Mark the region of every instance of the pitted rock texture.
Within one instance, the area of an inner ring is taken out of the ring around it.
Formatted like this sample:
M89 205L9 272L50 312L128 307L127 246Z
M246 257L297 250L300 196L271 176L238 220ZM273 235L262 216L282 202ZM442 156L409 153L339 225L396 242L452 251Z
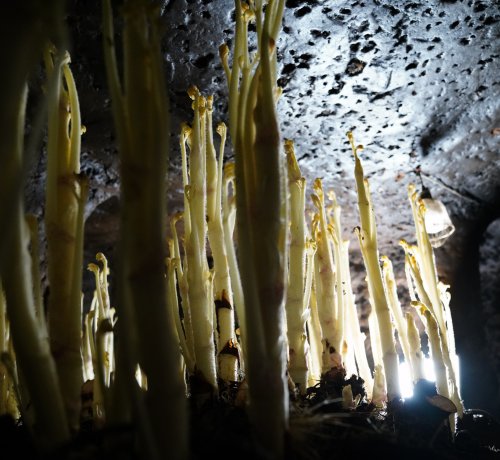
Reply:
M299 163L311 194L313 179L320 177L326 190L333 189L341 206L344 236L350 239L353 285L363 325L369 312L364 269L353 229L358 223L353 159L345 133L352 129L357 143L365 145L361 157L370 184L377 221L380 252L392 258L403 307L409 308L400 239L416 240L406 186L411 182L421 186L415 170L420 169L423 183L448 206L457 231L436 254L441 279L451 285L457 347L462 364L464 402L500 413L498 389L500 310L496 285L500 269L497 245L492 243L500 238L500 226L491 223L500 216L500 162L498 157L500 138L500 6L494 1L450 0L446 1L370 0L363 1L287 0L283 25L278 44L278 81L284 90L278 106L283 138L294 139ZM166 27L164 44L165 72L170 98L171 120L170 174L168 181L170 213L182 208L179 142L180 123L191 121L191 102L186 92L190 84L215 97L214 122L227 121L227 87L217 48L226 41L230 46L234 35L234 4L232 0L173 0L164 2L162 12ZM81 101L82 119L88 130L82 140L82 169L91 179L91 192L86 229L86 263L93 261L96 252L113 248L113 238L118 235L117 218L118 200L105 201L119 193L119 165L102 54L100 5L76 0L70 7L68 19L73 66ZM42 211L43 155L30 187L31 209ZM86 273L86 289L91 290L92 277ZM232 157L230 142L227 147L227 159ZM497 377L491 371L496 365Z

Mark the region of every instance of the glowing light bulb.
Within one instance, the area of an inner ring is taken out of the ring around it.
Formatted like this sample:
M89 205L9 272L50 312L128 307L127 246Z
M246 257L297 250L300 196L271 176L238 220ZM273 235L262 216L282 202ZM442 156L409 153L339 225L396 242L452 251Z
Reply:
M413 395L413 389L414 385L412 381L411 372L408 364L405 360L399 363L399 378L401 395L403 399L411 398ZM432 382L436 381L434 366L432 359L426 356L423 360L423 364L424 378ZM455 363L458 383L460 380L459 360L457 354L452 358Z
M413 386L410 369L408 364L405 360L399 363L399 377L401 397L404 399L411 398L413 394Z
M414 385L412 381L411 373L409 365L406 361L399 362L399 378L401 395L403 399L411 398L413 395L413 389ZM436 381L433 363L431 358L426 357L423 362L424 374L425 379L434 382Z

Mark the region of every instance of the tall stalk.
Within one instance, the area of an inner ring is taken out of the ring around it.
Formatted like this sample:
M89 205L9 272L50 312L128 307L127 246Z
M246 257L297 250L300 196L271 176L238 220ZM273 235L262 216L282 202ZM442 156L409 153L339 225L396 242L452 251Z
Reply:
M210 388L214 395L217 391L217 374L216 353L214 339L214 308L213 299L211 295L213 278L209 270L206 253L207 235L207 226L206 219L207 213L206 142L206 126L207 120L206 99L199 92L197 88L193 87L189 89L189 94L193 101L194 116L189 139L189 184L185 184L185 192L189 206L190 232L185 234L186 272L188 287L189 306L191 313L191 325L193 332L196 377Z
M70 429L76 432L79 427L81 392L83 380L80 344L81 338L81 293L83 238L83 213L87 196L88 185L86 179L80 175L80 140L82 132L78 99L75 85L69 66L69 55L58 56L53 59L51 51L46 50L45 58L48 75L55 74L56 84L54 92L49 98L49 115L47 173L45 216L45 225L47 240L47 247L49 294L48 301L50 340L52 353L55 360Z
M396 283L392 266L392 263L387 256L381 256L382 264L382 271L389 305L398 335L399 340L404 356L405 360L411 368L412 364L412 360L410 358L410 347L407 333L407 329L400 303L398 299Z
M21 194L30 165L38 149L42 137L46 114L46 98L42 98L32 121L32 129L24 152L19 152L20 158L15 158L12 143L17 131L13 126L17 123L17 115L19 111L19 99L23 93L30 74L40 62L43 48L48 40L59 45L65 45L66 31L63 20L65 2L58 0L26 0L22 2L0 2L0 54L5 65L0 75L0 98L2 102L0 112L0 150L2 157L2 169L0 185L0 222L11 222L16 211L17 201L13 198ZM5 225L0 227L0 261L6 260L6 249L9 243L5 235L7 229ZM54 84L53 78L47 85L49 94Z
M349 330L352 343L347 344L354 349L354 354L359 376L364 380L368 398L370 400L373 386L373 379L366 354L365 339L365 334L361 332L358 313L356 306L353 292L349 266L349 259L348 254L349 240L344 240L340 251L342 278L344 281L342 288L346 293L346 329Z
M331 245L325 205L325 199L321 179L316 179L313 186L314 192L311 197L317 210L317 216L313 234L315 239L317 250L315 256L317 267L317 288L316 293L318 313L321 327L323 350L322 372L326 373L333 368L342 368L342 343L343 325L338 322L338 299L336 295L335 286L337 276L334 257Z
M244 342L246 335L245 309L243 293L234 242L234 232L236 220L235 185L235 167L234 162L228 162L224 165L223 178L223 184L222 207L224 236L228 263L232 290L234 295L235 309L240 331L240 338L242 355L240 353L240 370L244 365L244 356L246 349ZM224 125L224 139L226 134L226 128ZM232 189L232 194L229 190Z
M225 139L225 126L217 128L223 135L219 153L219 157L217 161L213 138L212 126L213 96L208 96L207 101L207 111L205 143L206 157L207 205L207 233L213 259L213 268L214 274L213 285L217 320L218 342L218 354L219 376L225 381L236 381L238 377L238 351L235 330L234 304L227 253L224 235L222 208L223 159Z
M65 28L63 24L64 3L57 0L27 0L23 2L3 2L0 8L0 51L3 61L9 65L0 75L0 150L2 157L2 166L0 172L0 221L9 225L2 225L0 232L0 277L4 281L7 311L17 364L23 385L21 392L23 397L22 406L34 408L29 415L23 413L26 424L33 430L36 440L42 449L51 449L68 440L69 434L54 363L47 341L47 333L36 316L38 300L34 298L33 286L41 280L32 280L32 265L28 247L30 240L25 220L22 193L29 167L41 139L46 115L46 98L42 98L32 122L32 129L25 149L23 142L24 134L24 120L27 90L26 85L29 75L40 61L43 47L49 39L58 45L65 45ZM47 85L49 97L53 94L55 80L50 78Z
M423 353L421 348L420 333L416 325L413 317L410 313L406 313L407 334L410 352L409 359L409 363L412 375L412 380L414 383L425 378L423 366Z
M426 210L424 202L420 198L412 183L408 187L408 195L413 213L417 245L413 246L414 264L413 271L414 279L419 278L421 300L429 310L437 324L442 350L442 358L447 371L449 392L450 398L456 406L458 415L462 416L464 408L461 398L459 389L457 359L455 345L452 319L449 307L449 297L444 289L440 289L441 284L438 279L434 254L425 225L425 214Z
M69 440L69 432L55 366L46 338L46 333L41 328L36 314L32 280L31 259L28 248L29 242L29 231L26 223L21 193L9 198L14 204L5 234L6 242L4 256L1 260L1 276L4 286L9 322L18 365L35 411L35 417L33 429L37 440L42 449L51 449ZM25 86L17 95L17 104L11 115L11 121L7 131L1 133L2 146L7 154L5 160L8 167L2 170L2 174L12 172L21 177L23 146L24 122L27 90ZM4 177L0 177L1 183Z
M123 81L120 81L115 54L111 1L103 1L105 58L121 161L121 220L120 224L121 272L120 300L126 303L123 312L126 316L126 331L137 338L139 364L147 377L146 417L141 417L141 423L148 424L151 428L140 426L149 454L154 458L187 458L187 419L184 383L179 372L179 352L174 333L174 325L169 325L169 314L167 298L167 281L165 277L165 259L167 252L165 237L166 216L165 183L168 159L168 107L160 44L160 5L146 0L127 0L123 7ZM130 364L126 367L129 388L134 392ZM140 417L142 405L136 405Z
M232 67L229 80L230 134L235 152L237 195L237 236L241 277L245 301L247 338L246 373L249 385L249 415L257 441L274 458L281 458L283 454L285 430L288 424L288 392L285 361L284 302L284 260L282 206L284 200L283 181L284 167L281 152L280 134L275 103L276 89L276 41L283 14L284 0L272 0L267 3L264 16L262 0L252 3L253 8L240 0L236 0L236 33ZM258 43L258 54L251 60L248 51L247 26L255 18Z
M394 333L390 314L389 305L383 282L382 272L380 267L375 218L368 182L365 178L358 152L361 148L355 145L352 133L348 133L355 160L355 175L358 197L358 204L361 226L356 229L363 258L367 272L367 277L372 307L372 312L376 317L380 338L381 348L387 387L387 396L389 401L400 397L398 357L396 351Z
M285 140L285 152L287 157L288 175L288 184L290 196L290 238L288 280L286 303L289 364L288 368L293 381L298 387L301 393L306 393L308 377L308 348L306 332L307 309L306 298L306 238L305 203L306 181L302 175L295 156L294 146L292 140Z

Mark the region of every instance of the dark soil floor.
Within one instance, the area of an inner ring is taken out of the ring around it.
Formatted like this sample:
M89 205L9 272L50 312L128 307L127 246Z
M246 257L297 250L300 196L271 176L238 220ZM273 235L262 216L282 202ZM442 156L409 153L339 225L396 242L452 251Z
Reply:
M450 415L456 411L452 402L437 395L433 384L423 381L418 383L413 398L394 402L383 410L361 401L355 409L342 408L341 388L347 383L351 384L354 396L363 394L362 382L354 376L347 380L341 376L331 376L309 390L306 395L292 395L290 403L290 426L285 444L285 460L339 460L368 458L383 459L455 460L462 459L500 459L500 423L488 413L481 410L467 409L463 417L458 419L456 431L452 434L449 423ZM231 388L203 404L196 404L190 399L191 460L219 459L256 460L273 460L259 451L252 439L250 427L244 408L234 403L238 389ZM0 420L1 459L66 460L90 460L105 459L142 460L146 458L140 446L138 431L133 425L108 427L95 429L88 425L67 445L50 455L37 453L34 442L22 421L17 422L4 415Z

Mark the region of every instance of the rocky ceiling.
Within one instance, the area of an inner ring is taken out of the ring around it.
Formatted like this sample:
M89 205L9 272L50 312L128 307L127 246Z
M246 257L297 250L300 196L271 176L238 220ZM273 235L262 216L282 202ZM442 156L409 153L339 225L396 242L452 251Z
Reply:
M481 407L500 415L498 387L500 371L500 244L499 206L500 202L500 9L498 1L457 0L453 1L367 0L363 1L287 0L282 31L278 42L279 82L284 91L278 106L283 138L294 139L299 163L311 191L313 179L321 177L326 189L333 188L341 205L345 236L351 239L352 274L359 307L365 319L368 306L364 279L365 273L352 230L358 223L352 156L345 132L353 129L357 142L365 145L362 160L370 182L377 219L380 252L391 257L397 273L399 291L404 305L407 299L402 250L397 243L402 238L414 241L414 228L407 193L408 182L420 184L416 169L420 169L423 183L446 204L457 230L443 247L435 250L441 278L450 285L458 351L462 362L463 396L467 407ZM111 260L118 231L118 160L102 54L99 2L70 1L68 20L73 70L76 75L83 121L88 129L82 140L82 169L91 179L91 199L87 211L86 234L86 262L92 261L96 251L103 251ZM180 122L191 120L190 103L186 90L196 84L203 93L216 95L216 120L227 120L227 95L225 78L218 56L218 46L233 39L233 0L172 0L163 2L162 11L167 28L164 44L165 66L171 106L171 163L169 179L169 211L181 208L180 156L178 146ZM40 207L43 190L43 168L37 168L29 185L29 206L35 210ZM227 158L232 155L228 145Z

